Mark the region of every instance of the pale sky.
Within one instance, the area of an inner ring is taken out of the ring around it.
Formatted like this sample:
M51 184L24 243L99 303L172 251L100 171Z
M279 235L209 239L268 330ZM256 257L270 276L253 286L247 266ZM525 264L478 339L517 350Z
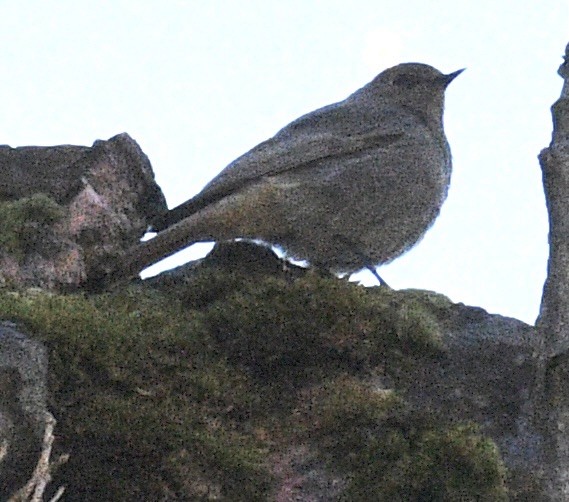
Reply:
M424 288L442 293L454 300L533 323L538 311L547 262L547 219L537 155L551 140L550 106L559 97L562 81L556 73L569 38L569 1L481 0L474 2L408 0L401 2L382 0L223 0L163 1L153 0L0 0L0 42L2 46L0 92L3 103L0 144L16 145L88 144L127 131L150 157L157 178L171 207L191 197L226 165L300 115L346 97L388 67L403 62L424 62L446 73L467 67L447 91L445 126L453 155L454 171L448 199L437 222L415 249L379 271L392 288ZM153 272L204 255L207 246L199 244L154 268ZM373 284L366 272L352 278Z

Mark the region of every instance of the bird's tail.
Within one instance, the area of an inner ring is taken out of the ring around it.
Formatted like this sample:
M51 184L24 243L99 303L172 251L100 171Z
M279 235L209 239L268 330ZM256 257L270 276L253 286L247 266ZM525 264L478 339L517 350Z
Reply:
M191 199L170 210L155 217L151 222L149 231L160 232L177 223L189 216L200 210L205 205L202 203L198 203L195 199Z

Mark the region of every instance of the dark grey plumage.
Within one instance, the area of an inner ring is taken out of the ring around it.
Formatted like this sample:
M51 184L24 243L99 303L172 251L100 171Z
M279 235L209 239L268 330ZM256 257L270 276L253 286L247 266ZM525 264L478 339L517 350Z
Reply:
M443 128L444 93L447 86L462 70L446 75L426 64L407 63L385 70L371 82L342 101L304 115L281 130L272 138L262 143L230 164L196 196L156 220L153 227L160 232L156 237L134 248L120 269L129 275L195 242L227 240L241 237L259 239L282 247L292 257L306 260L340 273L353 272L365 267L389 262L417 243L435 220L446 197L451 175L451 156Z

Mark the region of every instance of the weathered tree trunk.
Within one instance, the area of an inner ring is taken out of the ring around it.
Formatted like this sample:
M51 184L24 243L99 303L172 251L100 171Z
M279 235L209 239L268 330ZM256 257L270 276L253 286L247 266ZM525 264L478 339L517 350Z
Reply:
M536 386L537 391L535 417L539 421L545 437L544 479L547 499L557 501L569 500L569 390L566 385L569 380L569 48L568 44L564 62L559 69L559 73L565 80L561 96L552 107L554 129L551 145L542 151L539 157L543 175L543 180L550 225L548 270L537 327L541 338L541 369Z

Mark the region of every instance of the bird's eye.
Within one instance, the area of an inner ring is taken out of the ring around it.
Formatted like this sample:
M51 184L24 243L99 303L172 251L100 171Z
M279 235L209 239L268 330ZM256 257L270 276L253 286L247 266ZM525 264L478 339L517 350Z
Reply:
M416 75L402 74L395 77L393 81L394 85L406 88L412 88L416 86L420 83L420 80Z

